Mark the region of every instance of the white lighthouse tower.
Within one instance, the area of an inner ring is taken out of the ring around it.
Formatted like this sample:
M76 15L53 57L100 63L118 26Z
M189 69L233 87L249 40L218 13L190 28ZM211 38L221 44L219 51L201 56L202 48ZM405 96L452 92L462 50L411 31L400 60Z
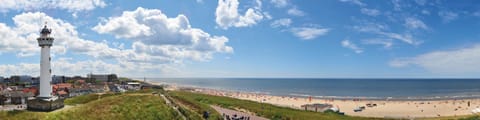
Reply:
M52 30L47 28L46 24L43 29L40 31L40 35L41 34L39 38L37 38L38 43L41 48L40 71L40 79L39 94L36 99L29 99L27 102L27 109L29 110L40 111L50 111L65 107L64 106L64 98L60 98L52 95L52 87L51 83L52 79L51 74L51 67L50 48L53 44L54 38L50 36Z
M40 70L40 88L39 86L40 91L38 97L44 98L48 98L52 97L52 88L51 83L52 79L51 74L51 65L50 48L53 44L54 38L50 36L51 32L51 29L48 29L46 24L43 29L40 32L41 36L37 39L38 43L41 48Z

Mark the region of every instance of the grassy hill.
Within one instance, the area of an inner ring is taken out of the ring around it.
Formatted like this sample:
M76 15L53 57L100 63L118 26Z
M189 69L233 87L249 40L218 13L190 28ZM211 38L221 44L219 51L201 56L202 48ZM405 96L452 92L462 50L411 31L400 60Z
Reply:
M164 100L158 96L148 95L131 95L127 94L125 95L121 95L113 96L102 99L95 101L90 102L86 104L68 110L62 111L58 113L46 116L47 119L68 119L75 118L80 120L101 119L129 120L136 119L160 120L163 119L167 120L174 119L180 119L180 116L170 107L166 105Z
M181 119L181 115L172 108L166 104L164 100L161 96L152 94L153 90L142 91L130 92L122 94L104 94L100 95L94 94L76 97L65 100L66 105L75 106L58 111L50 112L11 111L4 111L0 112L0 120L68 120L72 119L79 120L102 120L106 119L125 120L139 119L146 120L166 120ZM247 110L259 116L275 120L316 120L320 119L325 120L352 120L379 119L377 118L370 118L346 116L333 113L322 113L299 110L285 107L281 107L269 104L261 103L245 100L241 100L228 97L215 96L196 93L179 91L165 92L158 90L157 92L165 94L178 108L181 114L185 115L186 119L197 120L202 119L201 115L203 111L208 111L211 113L210 118L213 120L217 120L221 119L221 115L209 106L216 105L226 108L233 109L240 109ZM427 118L428 119L462 119L471 120L478 119L478 116L465 116L463 117Z
M170 93L170 95L178 100L191 105L195 109L199 109L195 111L212 111L213 109L207 106L212 105L217 105L225 108L236 109L244 109L254 113L259 116L275 120L321 120L319 119L326 120L351 120L356 119L354 120L375 119L373 118L355 117L340 115L333 113L326 113L312 112L294 109L285 107L281 107L269 104L261 103L245 100L236 99L227 97L215 96L203 94L189 92L175 91Z
M166 105L164 100L159 96L146 93L131 93L127 94L105 94L100 96L93 94L72 98L65 101L66 104L72 105L79 104L74 107L60 111L48 112L13 111L8 112L4 111L0 112L0 116L1 120L69 120L73 119L80 120L103 120L107 119L124 120L140 119L151 120L165 120L180 119L180 115L172 108Z

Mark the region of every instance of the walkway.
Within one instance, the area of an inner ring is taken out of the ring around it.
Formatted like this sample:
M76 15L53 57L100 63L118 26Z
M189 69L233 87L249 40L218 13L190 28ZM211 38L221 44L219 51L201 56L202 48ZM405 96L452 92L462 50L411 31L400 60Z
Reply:
M171 107L176 111L177 111L178 114L182 116L181 117L184 119L182 120L187 120L187 119L184 114L179 111L177 106L173 104L172 103L169 99L165 98L167 97L162 94L159 95L165 100L165 101L167 105Z
M251 118L248 120L269 120L269 119L253 115L242 112L237 111L223 108L217 106L211 105L212 109L213 108L222 115L224 114L227 115L231 117L236 114L238 116L242 116ZM225 117L224 120L227 120ZM245 118L244 120L246 120Z

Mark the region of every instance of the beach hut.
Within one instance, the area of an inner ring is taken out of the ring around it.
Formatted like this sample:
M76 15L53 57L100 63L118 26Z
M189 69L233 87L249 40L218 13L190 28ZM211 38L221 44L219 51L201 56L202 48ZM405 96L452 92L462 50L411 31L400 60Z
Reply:
M321 104L318 103L314 104L308 104L302 105L300 106L306 110L318 112L323 112L333 107L333 105L329 104Z

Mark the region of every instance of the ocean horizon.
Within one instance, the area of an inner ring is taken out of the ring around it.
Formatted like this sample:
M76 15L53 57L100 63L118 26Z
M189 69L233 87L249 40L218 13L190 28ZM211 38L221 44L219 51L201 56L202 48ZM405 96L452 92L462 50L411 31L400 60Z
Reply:
M360 99L383 100L387 99L392 100L431 100L454 99L459 99L480 98L480 79L472 78L148 78L149 81L186 87L205 88L230 91L246 92L273 95L281 96L304 97L324 98L345 99Z

